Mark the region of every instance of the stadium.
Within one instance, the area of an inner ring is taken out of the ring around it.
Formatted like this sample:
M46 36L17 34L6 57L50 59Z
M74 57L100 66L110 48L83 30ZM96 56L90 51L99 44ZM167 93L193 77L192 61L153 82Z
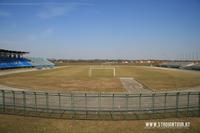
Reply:
M30 0L26 1L0 0L0 133L97 133L131 133L135 132L150 133L170 132L174 133L191 132L200 132L200 40L200 25L200 3L196 0L169 0L165 1L155 0L145 0L141 1L135 0L127 0L123 1L119 0L70 0L66 1L60 0Z
M162 118L168 116L172 117L191 116L200 116L200 99L199 95L200 83L200 72L198 71L199 62L198 60L186 62L187 61L169 62L161 63L160 67L153 66L152 63L148 66L132 65L109 64L93 62L93 65L67 65L63 63L62 65L58 66L46 59L41 58L29 57L23 56L29 52L16 51L1 49L1 64L1 78L0 82L1 86L1 112L8 114L18 114L38 116L61 118L74 119L101 119L119 120L134 119L143 119ZM184 70L187 68L191 70ZM191 69L195 67L192 71Z

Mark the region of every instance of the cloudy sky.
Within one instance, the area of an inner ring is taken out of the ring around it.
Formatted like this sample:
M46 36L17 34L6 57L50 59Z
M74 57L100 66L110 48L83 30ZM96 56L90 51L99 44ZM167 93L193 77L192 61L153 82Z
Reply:
M50 0L33 0L0 0L0 48L15 50L29 51L31 56L54 58L79 59L147 59L151 58L158 59L171 59L196 56L199 54L200 58L200 0L64 0Z

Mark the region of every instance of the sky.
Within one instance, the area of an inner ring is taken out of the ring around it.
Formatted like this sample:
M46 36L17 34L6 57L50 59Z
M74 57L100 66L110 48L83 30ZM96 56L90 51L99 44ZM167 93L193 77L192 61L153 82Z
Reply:
M61 59L176 59L189 58L193 56L200 58L200 0L48 0L0 0L0 48L13 50L26 51L30 52L29 56Z

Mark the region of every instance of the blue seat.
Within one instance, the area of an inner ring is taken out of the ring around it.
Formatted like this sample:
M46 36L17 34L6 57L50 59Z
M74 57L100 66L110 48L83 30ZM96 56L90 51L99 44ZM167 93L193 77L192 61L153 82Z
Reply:
M2 69L6 68L4 69L8 68L12 68L25 67L32 67L31 63L29 62L30 61L24 58L0 58L0 68Z

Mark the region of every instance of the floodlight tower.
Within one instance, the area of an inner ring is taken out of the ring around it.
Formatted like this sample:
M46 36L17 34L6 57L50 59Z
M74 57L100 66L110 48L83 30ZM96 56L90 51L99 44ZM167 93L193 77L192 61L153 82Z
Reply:
M198 50L196 50L196 61L198 61Z
M195 60L195 51L193 51L192 54L192 59L194 63Z

